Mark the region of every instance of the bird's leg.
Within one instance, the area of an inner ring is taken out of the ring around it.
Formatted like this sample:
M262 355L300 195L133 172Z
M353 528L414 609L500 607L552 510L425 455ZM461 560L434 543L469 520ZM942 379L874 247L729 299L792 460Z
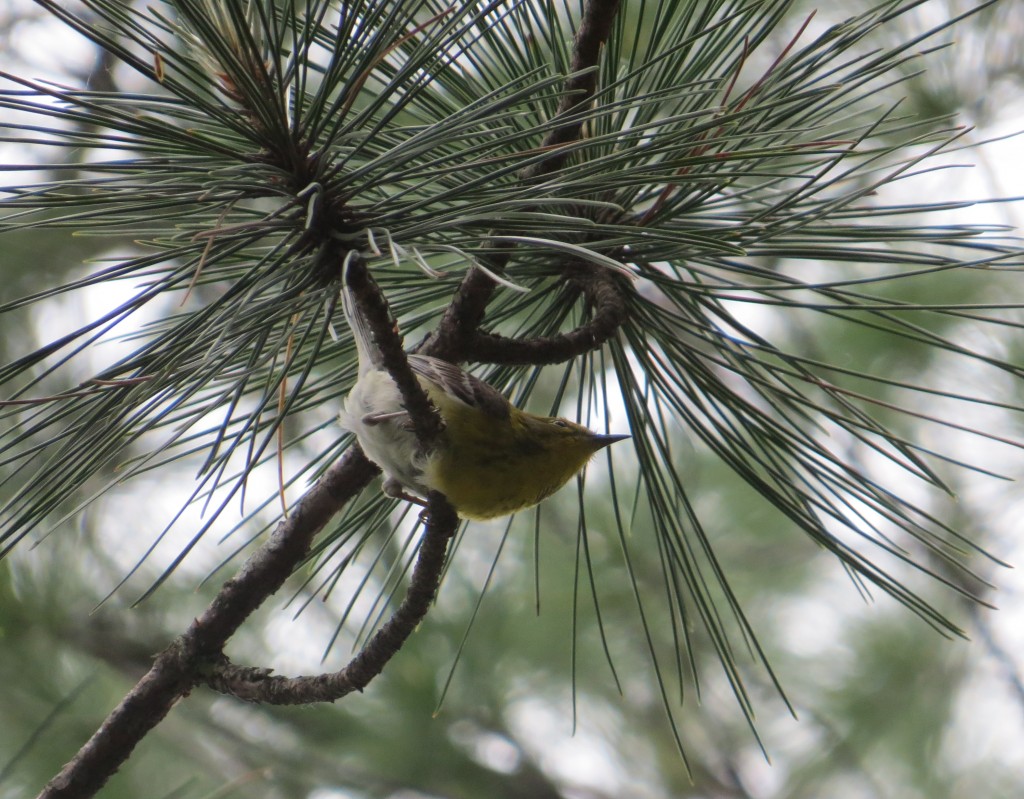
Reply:
M425 508L427 507L427 502L421 498L411 494L405 491L401 483L393 477L389 477L384 480L382 488L384 494L390 497L407 501Z

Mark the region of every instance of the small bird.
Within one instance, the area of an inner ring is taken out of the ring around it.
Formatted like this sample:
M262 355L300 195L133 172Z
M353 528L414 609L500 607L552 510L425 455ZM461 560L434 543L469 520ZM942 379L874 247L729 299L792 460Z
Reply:
M425 452L415 435L398 388L384 367L370 330L343 279L342 304L357 347L360 372L339 416L342 426L353 433L367 457L384 471L384 493L420 504L431 489L443 493L461 518L481 520L492 519L530 508L557 491L586 465L590 458L605 446L630 437L626 435L601 435L564 418L539 416L516 408L496 389L451 363L429 356L408 354L409 365L445 423L435 447Z

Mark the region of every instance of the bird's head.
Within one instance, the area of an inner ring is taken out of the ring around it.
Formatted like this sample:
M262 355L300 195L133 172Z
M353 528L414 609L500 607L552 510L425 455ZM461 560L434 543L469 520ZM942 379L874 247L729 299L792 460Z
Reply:
M524 413L522 421L524 437L558 457L564 457L566 461L578 464L574 472L583 466L592 455L610 444L629 438L629 435L613 435L596 433L582 425L561 417L547 417Z

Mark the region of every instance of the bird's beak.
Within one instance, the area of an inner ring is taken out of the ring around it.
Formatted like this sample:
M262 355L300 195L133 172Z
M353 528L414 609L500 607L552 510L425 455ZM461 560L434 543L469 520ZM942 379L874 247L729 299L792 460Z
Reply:
M632 436L628 434L610 434L612 435L595 434L592 438L595 445L595 449L600 449L619 441L630 438Z

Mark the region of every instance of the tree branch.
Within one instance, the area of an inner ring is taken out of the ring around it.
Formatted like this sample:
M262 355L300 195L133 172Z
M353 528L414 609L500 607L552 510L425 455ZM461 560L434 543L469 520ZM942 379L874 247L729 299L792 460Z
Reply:
M340 672L315 678L268 678L266 670L228 668L222 650L227 641L266 598L276 592L309 551L314 536L344 504L368 484L377 470L355 446L300 500L293 514L279 525L273 536L250 557L237 576L227 582L204 613L164 652L86 744L39 795L39 799L63 799L93 795L125 761L141 739L163 719L174 703L202 682L245 698L256 698L240 675L277 697L292 692L294 702L335 699L362 688L381 671L426 614L437 590L450 540L458 524L458 516L442 495L432 492L429 502L430 518L410 584L408 595L388 622L372 637L365 648ZM355 299L366 318L389 371L399 387L418 436L426 447L443 429L441 419L411 371L383 294L369 275L361 258L350 262L346 275Z
M592 100L596 90L598 78L597 70L601 49L608 39L621 0L587 0L575 37L570 69L573 73L566 81L562 99L554 118L567 117ZM455 362L466 361L471 339L483 320L485 311L497 285L485 272L472 267L467 273L432 337L425 344L424 353ZM544 138L541 148L552 148L551 154L521 171L519 177L523 180L530 180L552 173L562 167L568 154L563 146L579 139L582 131L582 121L575 119L552 129ZM502 250L490 256L484 256L489 270L499 274L504 271L512 255L507 244L501 244Z
M431 492L429 499L429 518L405 598L389 619L371 638L359 653L339 671L327 674L291 678L271 675L269 670L240 667L231 664L226 658L205 675L204 682L215 690L249 701L277 704L304 704L327 701L333 702L355 691L360 691L381 672L392 656L396 654L427 613L436 596L447 554L447 547L457 528L458 518L450 504L438 492Z
M94 795L119 768L143 737L163 719L172 706L198 683L199 665L219 656L225 643L266 598L276 592L308 553L314 537L340 508L373 478L374 468L357 447L331 467L297 504L291 516L281 522L271 537L246 561L237 576L227 581L205 612L155 660L148 673L134 687L88 741L39 794L39 799L69 799Z
M349 252L345 275L347 285L373 335L374 343L381 355L384 366L396 384L402 397L405 410L409 413L411 423L421 446L425 449L431 449L445 428L438 412L410 368L400 335L393 320L385 298L378 285L370 276L362 257Z
M628 316L628 302L624 281L605 269L588 265L580 265L581 272L570 280L581 290L593 311L593 318L568 333L560 333L553 336L528 339L517 339L480 331L473 336L467 346L469 359L480 362L516 365L537 365L564 362L599 347L615 333Z
M573 74L565 81L564 92L555 119L571 116L578 109L591 101L595 93L599 76L597 70L601 49L608 39L620 5L620 0L590 0L586 4L574 41L570 69ZM576 141L581 137L583 120L575 119L551 130L544 138L542 148L550 148L554 150L549 157L530 165L520 172L520 179L528 180L552 173L562 167L568 155L562 146Z

